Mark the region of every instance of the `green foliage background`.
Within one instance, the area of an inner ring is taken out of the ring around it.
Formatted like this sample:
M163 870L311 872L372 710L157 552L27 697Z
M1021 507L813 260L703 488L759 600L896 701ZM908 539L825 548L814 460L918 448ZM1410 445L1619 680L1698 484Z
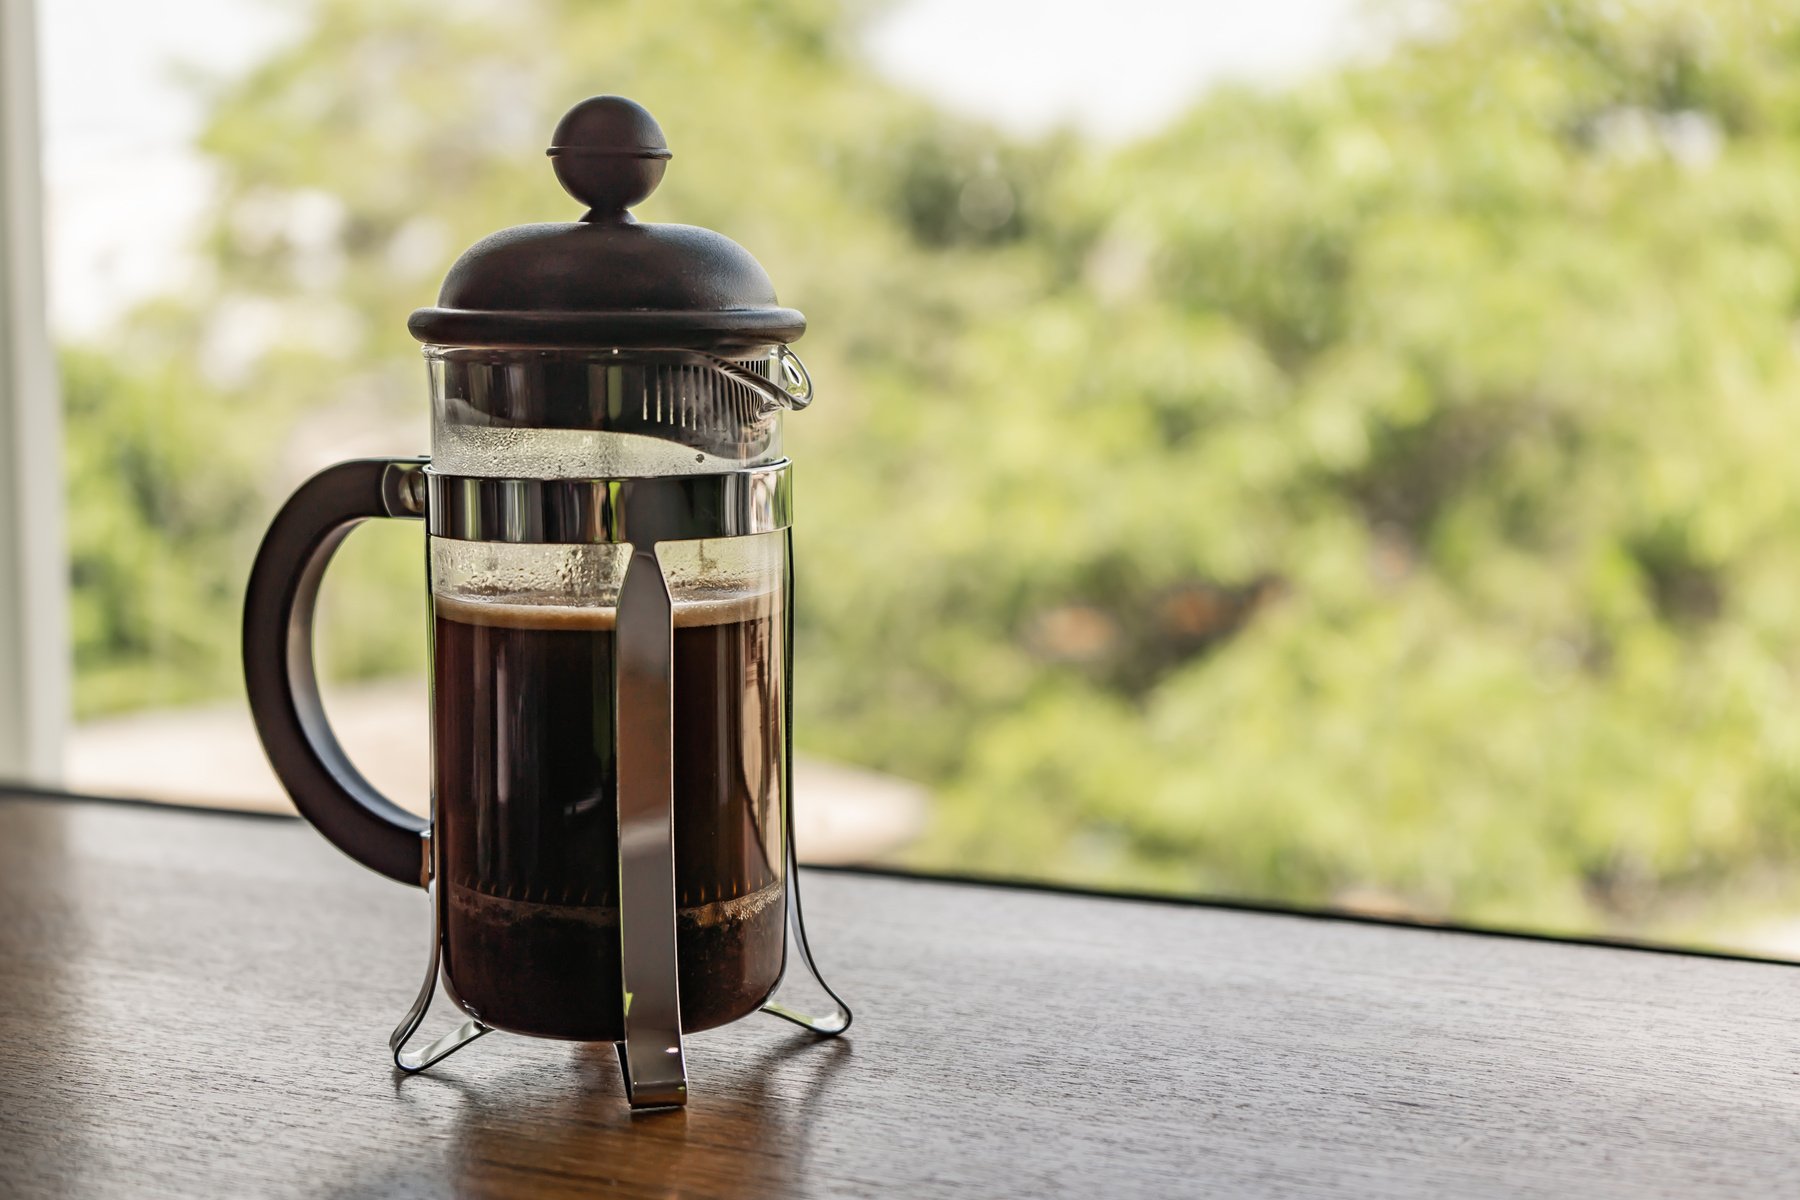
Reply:
M475 4L309 0L303 36L245 77L217 84L203 142L221 181L197 285L136 311L108 346L66 349L80 706L86 714L232 691L241 579L260 529L304 466L292 448L328 429L408 429L423 444L424 377L404 323L460 248L497 226L573 215L537 150L570 99L606 90L635 96L658 114L678 157L641 217L713 225L751 248L813 325L804 349L824 398L789 428L801 488L800 731L804 747L928 782L939 802L918 863L1103 884L1383 907L1501 923L1715 938L1745 914L1787 903L1800 852L1800 494L1789 462L1800 437L1800 24L1779 0L1449 0L1396 15L1392 51L1279 89L1219 88L1156 136L1114 148L1062 134L1026 143L949 115L877 78L856 49L866 9L829 0ZM417 547L390 539L353 548L331 644L339 673L371 676L419 666Z

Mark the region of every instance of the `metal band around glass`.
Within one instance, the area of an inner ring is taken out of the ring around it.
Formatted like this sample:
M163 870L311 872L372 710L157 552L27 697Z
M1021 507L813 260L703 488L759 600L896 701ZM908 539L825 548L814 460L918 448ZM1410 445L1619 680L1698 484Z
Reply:
M617 479L521 479L447 475L427 469L429 498L425 513L432 536L468 541L568 544L621 543L641 544L766 533L789 528L792 513L790 462L784 459L771 464L727 473Z

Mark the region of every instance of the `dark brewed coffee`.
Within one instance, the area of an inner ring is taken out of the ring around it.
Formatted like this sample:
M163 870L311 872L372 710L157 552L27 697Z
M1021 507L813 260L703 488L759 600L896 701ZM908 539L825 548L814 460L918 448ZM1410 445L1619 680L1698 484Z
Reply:
M490 1025L523 1033L584 1040L622 1039L619 949L613 610L478 602L438 596L435 601L434 686L434 783L441 858L446 983L464 1007ZM781 615L770 594L729 596L676 603L673 644L674 816L680 999L683 1029L704 1030L753 1012L777 985L783 962L785 902L782 889L780 784L784 659Z

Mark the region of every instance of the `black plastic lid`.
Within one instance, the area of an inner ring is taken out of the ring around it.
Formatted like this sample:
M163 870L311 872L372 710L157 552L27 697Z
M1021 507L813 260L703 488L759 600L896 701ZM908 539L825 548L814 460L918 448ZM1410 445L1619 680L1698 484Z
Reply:
M671 154L659 125L644 108L620 96L597 96L577 104L560 120L547 153L564 190L591 207L579 222L520 225L481 239L454 263L441 288L437 306L415 310L407 326L419 341L443 345L558 348L659 347L727 350L795 341L805 332L805 317L797 310L779 307L770 277L747 251L722 234L689 225L638 223L626 209L647 197L660 182Z

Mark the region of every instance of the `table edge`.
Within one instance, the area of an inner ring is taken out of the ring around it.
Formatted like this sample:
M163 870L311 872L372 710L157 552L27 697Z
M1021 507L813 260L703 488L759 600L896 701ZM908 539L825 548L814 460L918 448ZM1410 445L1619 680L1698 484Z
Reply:
M1650 940L1600 935L1577 935L1550 931L1364 913L1327 907L1318 908L1210 894L1180 894L1111 889L1016 876L959 874L884 864L821 864L801 862L807 872L938 886L956 886L1113 902L1133 903L1370 926L1406 931L1456 935L1791 968L1800 967L1800 960L1719 948L1684 946ZM151 810L224 820L241 820L259 823L303 823L299 814L225 808L122 796L81 793L0 779L0 803L76 804L138 811Z

